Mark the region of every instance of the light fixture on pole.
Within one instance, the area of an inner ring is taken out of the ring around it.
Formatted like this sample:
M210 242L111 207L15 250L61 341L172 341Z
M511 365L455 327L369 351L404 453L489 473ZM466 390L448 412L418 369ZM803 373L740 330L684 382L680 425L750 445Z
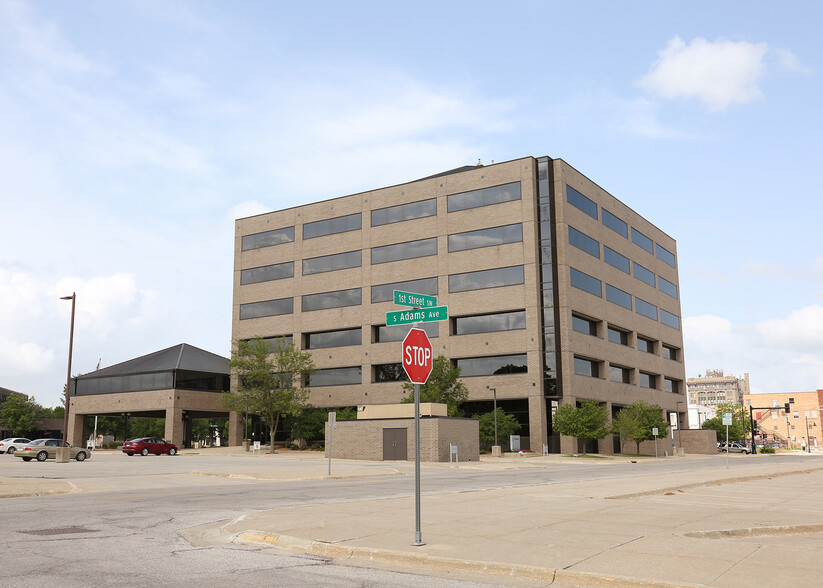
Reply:
M495 440L493 450L493 456L500 456L500 447L498 441L498 416L497 409L496 392L496 388L487 385L486 388L493 392L493 401L494 423L494 438Z
M71 377L71 369L73 345L73 336L75 316L76 293L74 293L70 296L66 296L59 298L62 300L72 300L72 306L68 359L67 378L65 396L64 421L63 434L62 438L64 446L67 440L67 435L69 411L69 401Z

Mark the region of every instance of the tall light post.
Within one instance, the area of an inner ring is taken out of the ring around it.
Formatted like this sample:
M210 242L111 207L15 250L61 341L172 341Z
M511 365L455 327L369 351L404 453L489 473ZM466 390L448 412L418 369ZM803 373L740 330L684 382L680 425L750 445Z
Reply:
M495 440L494 447L499 448L498 437L498 416L497 411L496 392L496 388L491 387L487 385L487 389L493 392L493 400L494 422L494 426L495 434L494 432ZM493 449L493 453L495 452Z
M67 378L65 396L64 423L62 441L65 446L67 439L68 420L69 414L69 402L71 375L71 369L73 345L73 336L75 316L76 295L75 291L71 296L66 296L59 298L62 300L72 300L72 305L71 320L68 359Z

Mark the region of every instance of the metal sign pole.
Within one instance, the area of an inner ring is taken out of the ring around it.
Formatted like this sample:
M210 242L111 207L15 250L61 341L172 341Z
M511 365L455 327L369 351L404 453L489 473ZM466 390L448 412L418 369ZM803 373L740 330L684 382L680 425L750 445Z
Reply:
M328 414L329 434L329 442L328 475L331 476L331 467L333 444L332 446L333 436L333 431L334 425L336 421L336 412L331 410Z
M415 382L414 387L415 417L415 440L414 444L415 458L415 523L416 525L414 546L421 546L426 544L422 541L421 528L420 480L420 411L419 407L420 401L420 385Z

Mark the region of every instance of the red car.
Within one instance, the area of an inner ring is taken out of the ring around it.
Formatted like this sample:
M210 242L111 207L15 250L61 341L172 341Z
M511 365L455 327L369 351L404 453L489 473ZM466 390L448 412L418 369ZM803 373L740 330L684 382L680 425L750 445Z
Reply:
M145 456L151 453L158 455L165 453L169 455L175 455L177 452L177 446L162 439L148 437L150 438L139 438L124 442L122 449L123 452L130 456L138 453Z

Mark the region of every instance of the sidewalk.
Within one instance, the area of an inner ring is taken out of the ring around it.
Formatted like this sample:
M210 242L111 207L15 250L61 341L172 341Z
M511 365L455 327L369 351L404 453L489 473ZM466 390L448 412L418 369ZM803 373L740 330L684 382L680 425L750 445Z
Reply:
M291 552L327 557L359 565L412 566L449 576L459 572L487 575L487 581L503 583L530 579L570 586L727 586L778 585L784 587L818 585L823 571L823 513L819 498L823 493L823 460L800 456L795 463L773 464L767 457L737 456L750 462L731 471L715 463L700 471L666 476L623 476L603 481L564 483L473 492L426 494L422 495L422 537L427 545L414 547L414 497L296 507L251 514L229 523L185 533L190 540L221 537L239 543L269 545ZM481 463L467 467L492 468L529 467L532 460L510 460Z

